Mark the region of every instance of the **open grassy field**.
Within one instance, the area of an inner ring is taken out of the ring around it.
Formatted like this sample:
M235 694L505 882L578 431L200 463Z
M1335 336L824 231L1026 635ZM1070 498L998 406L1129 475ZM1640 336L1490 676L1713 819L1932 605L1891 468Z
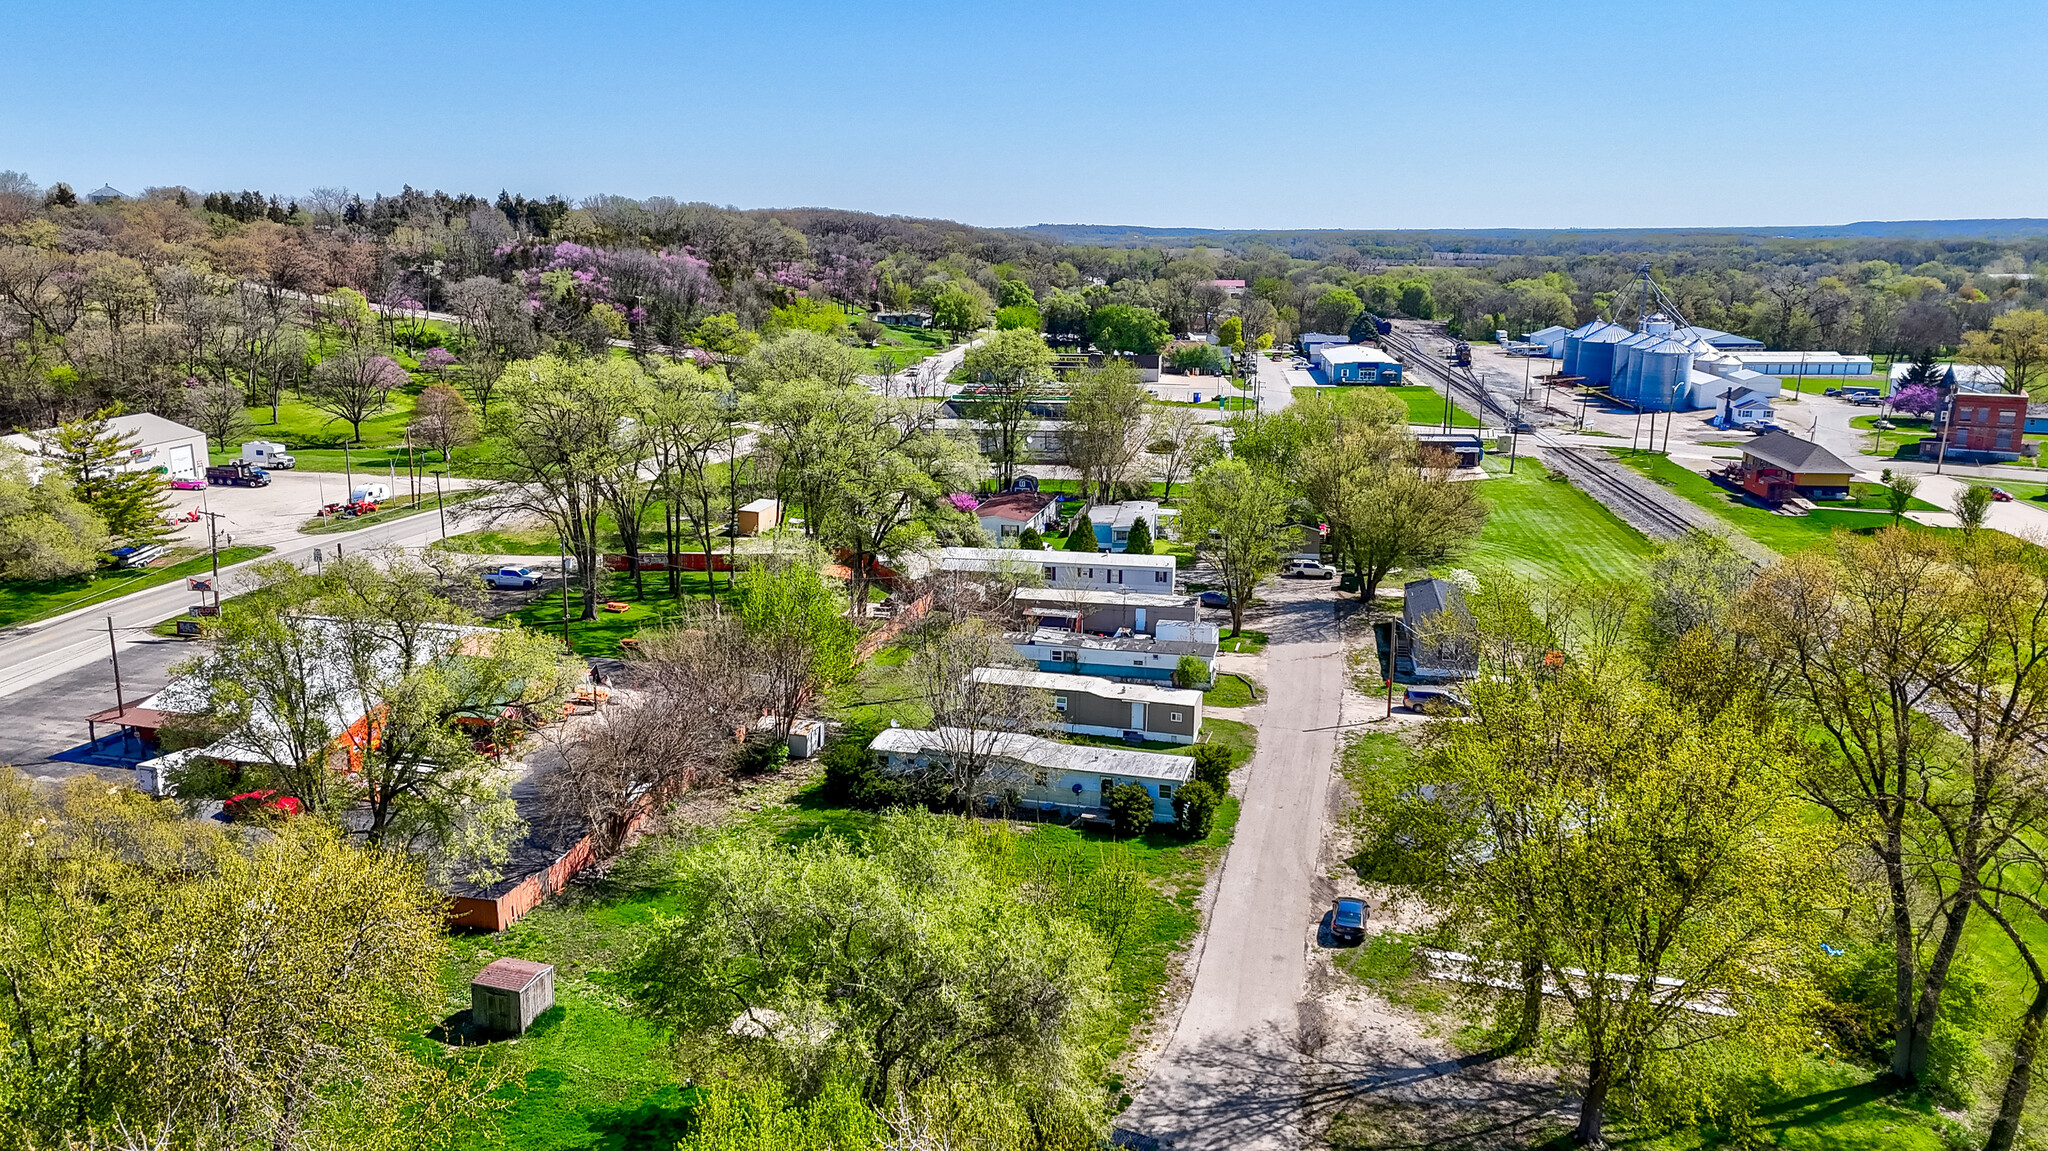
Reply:
M680 572L680 597L670 595L667 572L644 572L645 597L636 597L631 573L599 572L600 587L598 619L587 621L571 620L567 626L573 651L587 657L618 657L622 651L618 642L642 630L675 622L691 604L727 592L726 574L717 573L715 590L703 572ZM551 590L512 613L522 626L559 637L563 631L563 605L560 590ZM581 610L582 580L572 579L569 589L569 609L572 616ZM628 611L608 612L602 606L606 601L627 603Z
M1376 385L1324 386L1313 389L1317 394L1335 397L1376 389L1391 393L1406 404L1409 423L1416 425L1442 426L1445 400L1441 389L1423 385L1403 385L1380 387ZM1478 418L1465 410L1454 406L1452 412L1452 425L1461 428L1476 428L1483 425Z
M211 554L202 550L173 564L136 571L121 569L57 580L0 582L0 628L29 623L156 586L211 572L213 561ZM273 550L267 546L240 546L221 549L218 563L223 567L259 557Z
M1653 552L1652 543L1586 493L1567 483L1551 480L1548 470L1532 458L1518 460L1515 474L1507 475L1502 464L1489 460L1489 476L1479 484L1490 511L1477 545L1459 562L1460 567L1500 567L1530 579L1581 581L1630 579L1639 575Z
M1804 517L1781 516L1742 500L1704 477L1656 453L1615 453L1615 457L1726 521L1730 526L1780 554L1792 554L1827 542L1836 529L1873 530L1891 524L1891 517L1880 512L1823 507ZM1950 529L1914 527L1918 530L1941 531Z
M881 345L870 350L879 371L886 370L881 358L888 356L899 369L919 362L951 346L951 340L946 333L922 328L885 324Z

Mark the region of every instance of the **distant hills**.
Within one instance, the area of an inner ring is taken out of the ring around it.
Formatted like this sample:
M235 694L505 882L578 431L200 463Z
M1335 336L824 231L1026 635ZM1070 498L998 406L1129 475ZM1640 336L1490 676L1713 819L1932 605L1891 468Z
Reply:
M1080 245L1114 247L1189 247L1201 245L1232 247L1263 241L1284 249L1305 242L1415 249L1425 245L1446 249L1517 251L1530 242L1551 242L1574 237L1611 241L1634 237L1666 242L1684 237L1726 236L1753 239L1800 239L1867 238L1945 240L1971 239L2004 240L2048 236L2048 218L1864 221L1837 225L1764 226L1663 228L1507 229L1313 229L1291 230L1174 228L1091 224L1041 224L1011 230L1046 240Z

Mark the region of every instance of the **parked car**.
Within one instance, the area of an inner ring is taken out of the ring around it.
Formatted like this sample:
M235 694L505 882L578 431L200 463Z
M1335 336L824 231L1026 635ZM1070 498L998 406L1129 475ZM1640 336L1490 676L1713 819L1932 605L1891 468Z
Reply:
M1992 499L1997 502L2011 502L2014 498L2011 494L2000 488L1994 486L1990 490Z
M202 490L208 486L206 481L203 477L195 476L176 476L170 482L170 487L177 490Z
M1884 397L1874 393L1854 393L1845 397L1851 404L1861 406L1881 406L1885 401Z
M484 575L483 580L491 588L503 590L521 590L537 586L542 580L530 567L520 567L504 567Z
M1827 397L1835 397L1841 395L1841 388L1837 387L1825 388L1822 394Z
M1202 606L1209 607L1228 607L1231 601L1228 592L1216 590L1207 590L1200 593L1199 601Z
M1463 695L1452 688L1417 685L1404 689L1403 705L1416 711L1445 711L1456 714L1463 714L1469 710L1469 703Z
M1896 430L1896 426L1891 420L1880 418L1874 420L1872 424L1873 429L1885 431Z
M1293 560L1288 563L1281 573L1283 578L1330 579L1336 578L1336 570L1317 561L1305 560Z
M302 807L300 800L292 796L278 794L274 789L261 789L232 797L223 804L223 814L229 821L238 822L264 817L288 817L300 814Z
M1330 922L1330 935L1336 941L1350 943L1358 943L1363 941L1370 908L1364 900L1353 898L1340 898L1334 901Z

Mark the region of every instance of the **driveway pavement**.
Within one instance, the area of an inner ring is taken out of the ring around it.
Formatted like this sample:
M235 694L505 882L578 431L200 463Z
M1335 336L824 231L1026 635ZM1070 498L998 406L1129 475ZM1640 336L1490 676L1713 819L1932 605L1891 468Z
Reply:
M1315 935L1319 915L1311 901L1344 695L1345 671L1330 585L1277 582L1265 595L1275 605L1255 626L1267 632L1265 700L1255 708L1260 746L1241 779L1241 813L1196 958L1192 989L1169 1042L1120 1124L1176 1150L1290 1148L1301 1141L1302 1070L1296 1054L1297 1006L1303 997L1307 949Z

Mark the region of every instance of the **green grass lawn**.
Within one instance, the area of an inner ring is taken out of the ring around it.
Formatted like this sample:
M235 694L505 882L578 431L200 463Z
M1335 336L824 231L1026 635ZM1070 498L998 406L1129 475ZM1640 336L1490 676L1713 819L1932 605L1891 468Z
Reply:
M1710 511L1737 530L1780 554L1791 554L1826 543L1835 529L1876 529L1891 524L1890 516L1870 512L1823 507L1803 517L1782 516L1736 498L1734 494L1660 454L1615 453L1616 458ZM1926 528L1903 521L1919 530L1942 531L1954 529Z
M681 598L670 595L667 572L644 572L645 596L637 599L631 573L601 572L598 619L587 621L571 619L568 628L573 651L586 657L618 657L621 653L619 642L644 628L660 627L678 620L690 603L702 601L714 593L704 572L679 572ZM563 633L563 605L560 590L551 590L512 614L523 627L557 636ZM569 589L569 610L572 616L581 610L582 580L572 579ZM629 610L617 613L602 610L607 600L628 603ZM723 597L727 590L726 573L717 573L716 594Z
M1247 628L1235 634L1228 633L1226 624L1226 631L1220 643L1220 652L1254 654L1264 650L1268 642L1268 633Z
M1423 385L1394 385L1386 388L1407 405L1409 422L1418 425L1441 426L1443 422L1445 400L1441 390ZM1479 418L1461 408L1452 407L1452 427L1482 427Z
M881 360L884 355L891 357L899 369L919 362L950 347L952 342L947 334L936 330L886 324L881 346L869 350L876 363L878 372L884 369Z
M1478 488L1491 509L1478 542L1459 564L1502 568L1530 579L1580 581L1631 579L1640 575L1654 550L1651 542L1578 487L1549 479L1549 472L1537 461L1524 457L1517 462L1515 474L1491 473Z
M115 569L92 575L45 581L0 581L0 627L25 624L138 591L210 572L214 561L209 553L203 552L167 566L136 571ZM260 557L273 549L260 546L240 546L221 549L218 562L222 567Z
M1204 693L1204 705L1211 707L1245 707L1258 702L1255 683L1247 677L1233 673L1224 673L1216 676L1214 686Z

